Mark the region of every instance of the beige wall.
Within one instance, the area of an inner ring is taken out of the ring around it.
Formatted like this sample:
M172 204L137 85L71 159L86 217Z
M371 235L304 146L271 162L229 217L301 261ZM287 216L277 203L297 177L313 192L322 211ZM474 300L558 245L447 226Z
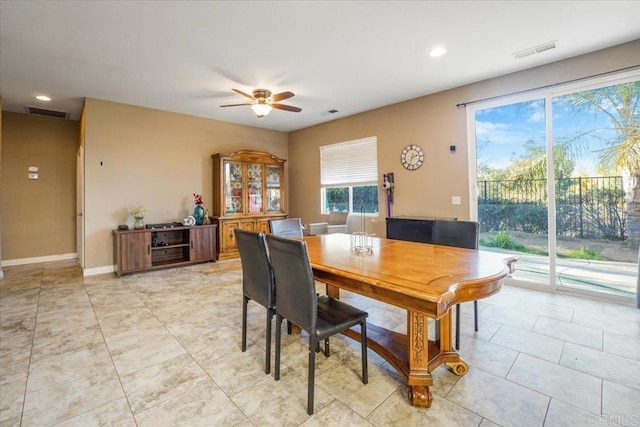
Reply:
M2 234L2 256L6 260L76 253L75 185L75 158L78 130L78 122L58 119L32 116L5 112L2 119ZM39 180L28 180L28 166L38 166Z
M288 159L287 134L212 120L87 98L85 105L85 268L89 269L114 265L112 231L120 224L132 224L126 209L136 205L144 205L149 211L145 218L146 223L177 221L192 213L194 206L192 193L203 193L205 207L210 207L212 199L212 154L246 149L269 152L283 159Z
M120 223L132 223L126 212L129 207L140 204L148 208L147 222L166 222L180 219L193 210L192 192L203 193L206 207L211 205L211 154L247 149L265 151L286 159L289 213L307 223L321 220L319 192L319 146L374 135L378 137L379 174L394 171L396 180L394 215L454 216L463 219L469 217L466 118L465 110L455 104L589 76L638 64L640 40L606 50L397 104L287 134L212 120L91 99L86 100L84 112L85 168L85 268L108 268L113 265L113 246L111 232ZM76 152L80 135L79 123L4 112L0 142L1 153L2 256L5 260L62 254L75 252L75 188ZM410 173L400 166L400 150L409 143L421 145L426 153L425 165ZM384 236L384 193L380 192L380 216L369 230ZM30 183L26 178L27 166L40 166L41 180ZM451 206L452 195L462 196L462 206ZM449 153L449 144L458 146L455 154Z
M616 47L447 91L378 109L290 133L289 138L290 190L290 214L301 217L304 223L321 221L319 187L319 146L370 136L378 136L378 162L380 185L383 173L394 172L396 185L393 209L394 216L402 215L455 217L462 219L469 219L468 155L465 108L455 107L461 103L567 81L639 64L640 40ZM424 149L426 158L423 166L416 171L407 171L400 165L400 153L407 144L417 144ZM386 203L384 191L379 191L380 216L368 230L385 236ZM451 196L461 196L462 204L458 206L451 205ZM450 144L458 148L454 154L449 151ZM351 227L357 226L357 218L351 218Z

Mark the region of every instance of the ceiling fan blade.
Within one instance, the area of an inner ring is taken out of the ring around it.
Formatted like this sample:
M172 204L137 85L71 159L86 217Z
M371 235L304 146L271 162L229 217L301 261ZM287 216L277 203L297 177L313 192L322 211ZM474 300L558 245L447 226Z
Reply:
M285 92L279 93L271 96L272 101L275 102L276 102L290 98L294 96L294 93L290 92L291 91L287 91Z
M237 89L231 89L237 93L246 97L253 100L254 99L256 99L253 96L246 93Z
M219 107L232 107L237 106L254 105L251 103L242 103L240 104L236 104L222 105Z
M284 110L292 112L298 112L302 111L301 108L296 107L287 105L274 103L275 104L271 104L272 107L276 109Z

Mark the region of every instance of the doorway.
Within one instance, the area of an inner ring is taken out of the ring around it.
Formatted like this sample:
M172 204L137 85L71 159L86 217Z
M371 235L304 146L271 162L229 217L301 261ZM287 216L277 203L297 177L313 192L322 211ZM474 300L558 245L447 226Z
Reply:
M530 96L468 106L468 117L470 141L470 176L475 178L471 188L473 196L471 217L481 223L480 249L517 254L520 258L512 280L538 287L610 296L615 298L636 299L638 245L629 234L629 223L639 220L628 215L628 197L637 181L633 179L640 171L634 170L640 159L625 164L635 143L629 138L638 132L637 118L640 111L640 80L635 76L621 81L601 81L586 85L570 87Z

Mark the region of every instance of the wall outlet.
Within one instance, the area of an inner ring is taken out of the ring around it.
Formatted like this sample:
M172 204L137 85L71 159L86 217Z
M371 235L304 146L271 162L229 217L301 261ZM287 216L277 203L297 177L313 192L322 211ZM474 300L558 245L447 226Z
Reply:
M452 196L452 204L455 205L459 205L461 204L461 200L460 196Z

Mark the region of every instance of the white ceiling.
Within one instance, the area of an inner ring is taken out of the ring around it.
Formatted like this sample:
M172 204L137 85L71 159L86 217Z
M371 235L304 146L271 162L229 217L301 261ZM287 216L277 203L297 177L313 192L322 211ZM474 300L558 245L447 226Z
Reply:
M4 111L23 112L25 104L71 112L71 119L78 119L84 96L276 130L290 131L451 88L640 39L640 1L200 1L28 1L0 0L0 94ZM276 110L259 120L248 107L220 108L222 104L246 102L232 87L249 93L255 88L294 92L296 96L281 103L302 107L300 114ZM558 48L515 61L512 53L556 39ZM440 43L449 50L444 57L433 59L426 53ZM44 104L33 97L41 92L52 97L54 101ZM325 114L331 108L340 111L332 115Z

